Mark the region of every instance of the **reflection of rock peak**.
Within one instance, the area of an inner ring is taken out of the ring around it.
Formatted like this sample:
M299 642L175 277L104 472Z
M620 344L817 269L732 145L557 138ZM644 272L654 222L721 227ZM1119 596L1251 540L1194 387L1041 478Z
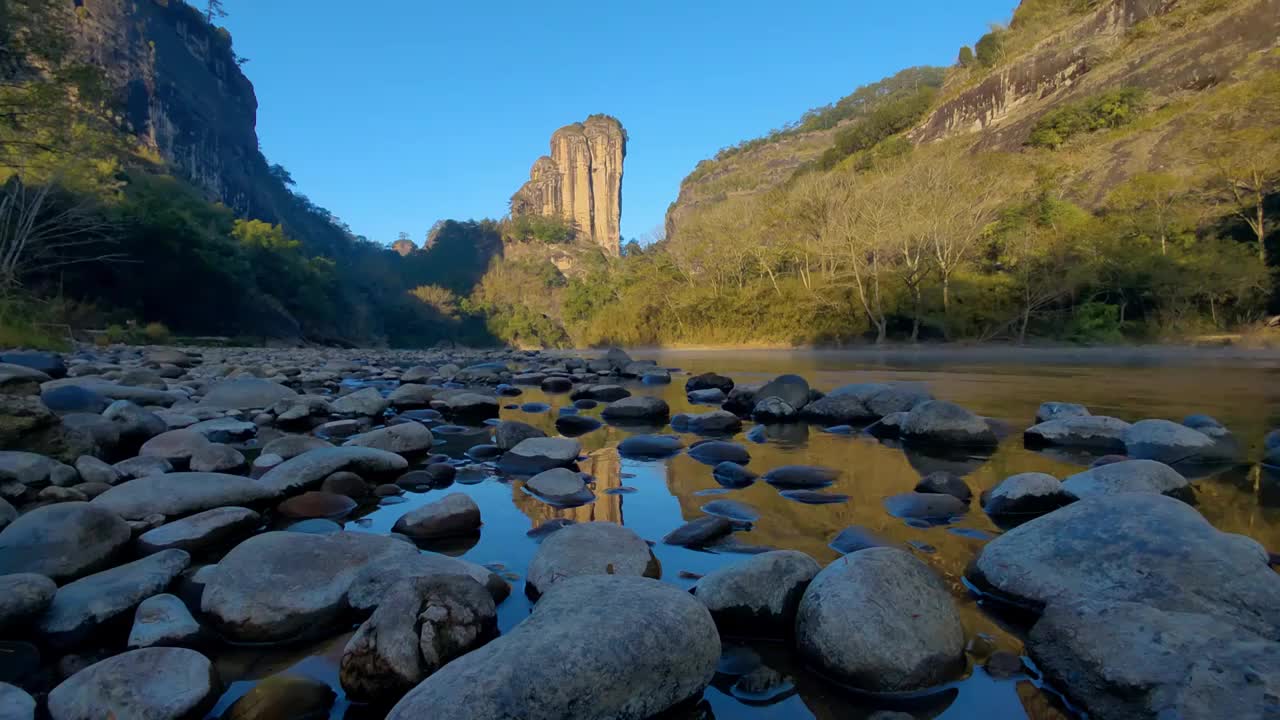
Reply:
M620 241L621 188L627 136L618 119L605 115L592 115L583 122L570 124L555 131L550 139L551 155L537 158L530 172L530 179L511 199L511 215L539 215L561 217L574 223L580 237L588 238L611 255L619 255Z

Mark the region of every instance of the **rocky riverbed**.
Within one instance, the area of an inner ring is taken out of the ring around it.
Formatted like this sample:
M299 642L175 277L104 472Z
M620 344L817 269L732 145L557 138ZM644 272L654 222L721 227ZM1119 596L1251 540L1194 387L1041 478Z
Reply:
M0 356L0 718L420 718L442 709L468 718L584 718L713 717L707 698L722 691L749 707L771 707L799 693L815 716L898 718L945 715L959 687L978 678L1016 682L1026 716L1269 718L1280 712L1280 584L1267 549L1251 538L1218 530L1198 511L1203 479L1258 463L1247 475L1264 502L1280 484L1280 436L1255 449L1211 416L1119 419L1052 397L1021 423L984 417L918 383L870 382L820 388L791 373L752 382L713 372L687 373L613 351L579 356L512 351L331 351L112 347L56 354L12 352ZM836 441L863 442L911 460L916 486L879 498L873 511L887 522L968 542L958 554L854 524L823 536L820 551L784 539L803 530L776 523L765 536L757 497L770 492L804 514L868 501L847 480L862 469L815 452L766 463L766 448L801 446L810 429ZM638 469L688 462L699 471L698 505L659 532L623 515L624 498L648 498L642 478L599 462L607 454ZM989 487L973 486L969 473L1012 443L1047 458L1071 458L1072 471L1011 471ZM324 673L282 672L277 657L328 657ZM498 492L520 510L519 523L487 499ZM976 705L968 717L1005 717L1005 710ZM478 546L490 553L483 565L468 558Z

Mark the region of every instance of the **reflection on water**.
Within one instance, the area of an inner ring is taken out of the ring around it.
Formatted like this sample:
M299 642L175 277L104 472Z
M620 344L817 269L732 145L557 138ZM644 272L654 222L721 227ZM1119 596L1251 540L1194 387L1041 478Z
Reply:
M765 427L762 444L747 439L750 423L735 438L751 451L750 469L759 474L788 463L826 465L842 472L828 492L850 496L846 503L814 505L792 501L762 482L726 493L707 466L683 454L659 462L621 459L613 448L635 430L607 426L579 438L587 458L579 467L594 478L595 502L578 508L553 508L524 493L521 482L482 469L468 473L476 482L423 494L410 493L404 503L375 509L347 523L348 530L387 532L401 515L448 492L468 492L481 507L484 526L480 536L469 541L462 556L521 579L538 545L525 533L551 519L619 522L653 542L684 522L702 516L701 506L718 498L749 504L760 518L734 538L743 544L805 551L825 564L839 556L828 544L843 528L856 525L909 547L944 578L959 602L968 637L983 655L999 649L1021 652L1018 629L1004 626L975 603L962 582L963 571L986 540L1002 531L977 508L948 526L914 527L886 513L883 498L910 491L921 476L940 469L962 474L977 494L1016 472L1040 471L1063 477L1081 470L1089 456L1027 451L1020 438L1042 400L1074 401L1129 421L1150 417L1180 418L1193 413L1212 414L1236 432L1251 458L1258 458L1264 433L1280 421L1275 363L1177 353L1126 353L1104 367L1092 351L1048 354L1001 350L976 353L897 354L689 352L635 353L693 373L716 370L742 384L758 383L785 372L799 373L823 391L848 383L891 380L924 382L934 394L1009 423L1014 432L988 457L930 457L865 437L825 433L803 424ZM838 689L801 668L782 644L742 646L745 660L719 674L699 705L679 717L751 718L861 718L885 706ZM1053 718L1065 716L1057 697L1036 688L1027 676L996 680L977 667L966 679L901 708L920 718ZM1195 480L1200 510L1220 529L1247 534L1271 549L1280 548L1280 483L1247 466ZM336 682L336 664L349 633L312 646L279 651L237 650L218 657L224 679L236 681L215 711L215 717L260 678L288 669L330 683L340 694L331 718L369 718L369 710L347 705ZM698 576L741 557L656 544L665 582L688 588ZM503 411L503 417L530 423L553 435L557 410L570 404L567 397L527 389L521 401L549 403L551 412ZM704 412L710 408L687 403L681 375L669 386L631 386L633 393L661 395L676 412ZM510 598L499 607L500 626L506 632L532 609L517 578ZM449 436L445 451L459 459L470 445L488 442L488 428ZM632 487L634 494L608 494L606 489ZM699 438L684 434L686 445ZM582 413L599 417L599 408Z

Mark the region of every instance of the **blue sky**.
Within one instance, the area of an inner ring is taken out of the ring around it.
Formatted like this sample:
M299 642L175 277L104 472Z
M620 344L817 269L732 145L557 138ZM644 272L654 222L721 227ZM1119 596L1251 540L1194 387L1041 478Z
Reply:
M707 2L700 0L473 2L442 0L224 0L229 16L224 18L259 97L259 134L266 157L290 169L301 191L348 222L357 233L388 243L403 229L420 242L436 219L500 217L555 129L599 111L620 117L630 136L623 188L622 237L639 238L661 223L684 175L720 148L765 133L863 85L915 64L951 64L960 45L974 42L992 22L1007 22L1017 0L780 1L746 0Z

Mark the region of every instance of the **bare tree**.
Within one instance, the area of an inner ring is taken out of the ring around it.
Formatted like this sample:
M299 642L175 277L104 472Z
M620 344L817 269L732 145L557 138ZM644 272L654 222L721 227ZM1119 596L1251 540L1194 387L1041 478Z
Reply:
M29 275L75 264L103 262L123 259L123 254L103 251L113 244L113 226L92 204L85 200L62 196L53 183L30 185L13 176L0 189L0 292L7 293L18 288Z
M877 330L877 343L883 343L887 334L887 320L884 305L883 284L890 267L890 244L897 217L892 195L884 190L883 174L878 177L867 177L860 181L847 181L842 188L843 201L831 218L828 237L832 243L833 249L842 259L835 277L850 280L869 323Z

